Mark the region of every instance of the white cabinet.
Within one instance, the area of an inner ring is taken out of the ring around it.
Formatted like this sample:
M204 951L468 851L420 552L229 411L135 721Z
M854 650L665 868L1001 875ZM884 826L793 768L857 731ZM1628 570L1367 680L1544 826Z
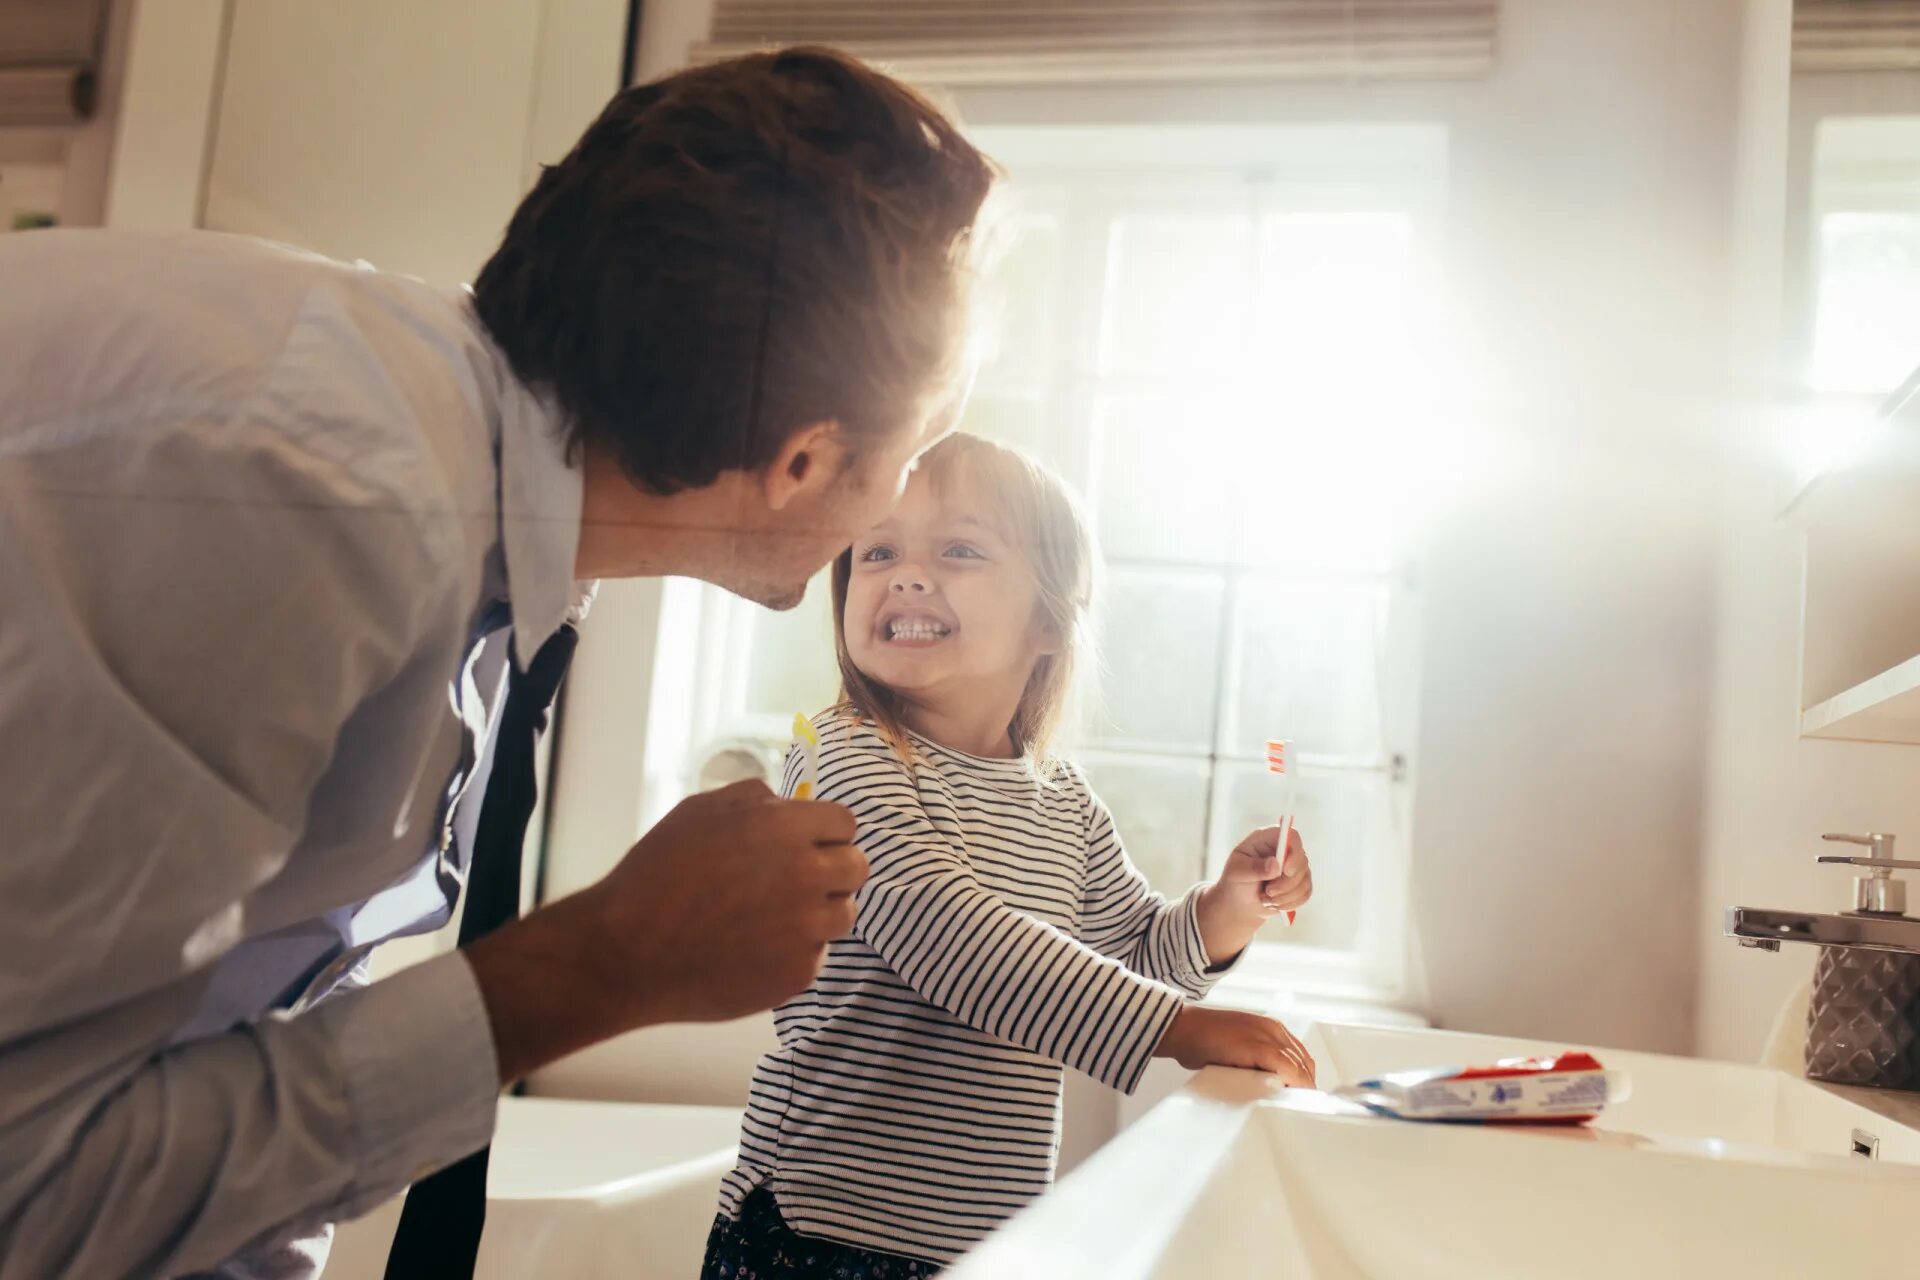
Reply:
M451 286L470 280L493 249L540 163L559 159L619 85L628 6L620 0L357 0L336 0L324 5L241 3L234 5L206 182L203 225L259 235Z
M131 0L0 0L0 233L52 225L89 226L102 221L104 192L120 112ZM76 95L75 84L83 82L89 87Z
M0 232L21 230L58 223L61 219L66 183L66 166L63 158L61 162L18 163L0 160Z

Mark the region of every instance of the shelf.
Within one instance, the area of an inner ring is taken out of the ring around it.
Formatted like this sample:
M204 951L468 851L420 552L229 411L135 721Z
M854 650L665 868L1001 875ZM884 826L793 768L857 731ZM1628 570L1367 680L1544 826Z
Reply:
M1800 728L1802 737L1872 742L1920 744L1920 654L1802 711Z
M1807 477L1782 510L1782 518L1804 528L1823 522L1849 522L1863 517L1876 518L1893 506L1903 513L1920 471L1920 384L1919 368L1898 387L1875 403L1865 397L1857 413L1873 422L1855 457Z

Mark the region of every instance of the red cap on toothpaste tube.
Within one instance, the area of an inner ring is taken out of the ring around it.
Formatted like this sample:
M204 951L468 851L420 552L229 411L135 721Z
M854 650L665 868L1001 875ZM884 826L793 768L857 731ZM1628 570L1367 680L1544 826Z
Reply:
M1572 1051L1553 1056L1507 1059L1488 1066L1439 1068L1389 1073L1330 1091L1383 1115L1412 1120L1479 1123L1574 1124L1591 1122L1608 1103L1623 1101L1631 1094L1629 1079L1622 1073L1606 1071L1590 1053Z

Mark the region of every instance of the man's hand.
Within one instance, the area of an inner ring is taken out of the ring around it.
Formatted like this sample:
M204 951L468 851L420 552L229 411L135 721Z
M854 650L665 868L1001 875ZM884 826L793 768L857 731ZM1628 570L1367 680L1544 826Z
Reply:
M1302 1044L1277 1020L1248 1012L1191 1005L1182 1008L1164 1034L1154 1056L1171 1058L1190 1070L1214 1064L1277 1073L1288 1086L1312 1088L1316 1080L1315 1063Z
M465 948L491 1016L503 1083L590 1043L636 1028L663 1022L725 1020L766 1009L805 988L818 971L827 943L850 930L856 913L853 895L867 878L866 859L852 843L856 822L843 805L781 800L756 780L688 798L667 814L600 883L508 925Z
M1199 926L1212 964L1221 965L1239 954L1268 919L1304 904L1312 895L1312 872L1298 829L1292 830L1284 862L1278 855L1279 827L1271 826L1253 830L1230 853L1217 880L1204 891L1197 908Z
M684 801L666 816L591 893L598 899L608 952L602 975L609 987L640 999L637 1015L650 1022L727 1020L768 1008L805 988L817 973L828 942L847 934L855 919L854 894L867 880L867 860L853 844L856 823L850 811L838 804L779 799L758 781L745 781Z

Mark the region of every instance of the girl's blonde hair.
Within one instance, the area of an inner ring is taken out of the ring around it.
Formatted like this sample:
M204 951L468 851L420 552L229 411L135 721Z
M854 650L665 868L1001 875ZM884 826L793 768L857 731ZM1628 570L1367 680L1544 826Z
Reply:
M1040 656L1012 716L1009 733L1014 751L1037 764L1045 757L1071 703L1076 674L1090 665L1091 645L1089 622L1097 558L1092 536L1075 495L1061 479L1021 451L969 433L954 433L924 453L916 469L943 499L961 486L988 508L977 513L1026 558L1035 579L1037 619L1058 641L1057 651ZM906 698L858 670L847 647L844 616L854 554L850 547L835 560L831 577L836 651L842 682L839 710L871 721L909 764L914 755L905 722Z

